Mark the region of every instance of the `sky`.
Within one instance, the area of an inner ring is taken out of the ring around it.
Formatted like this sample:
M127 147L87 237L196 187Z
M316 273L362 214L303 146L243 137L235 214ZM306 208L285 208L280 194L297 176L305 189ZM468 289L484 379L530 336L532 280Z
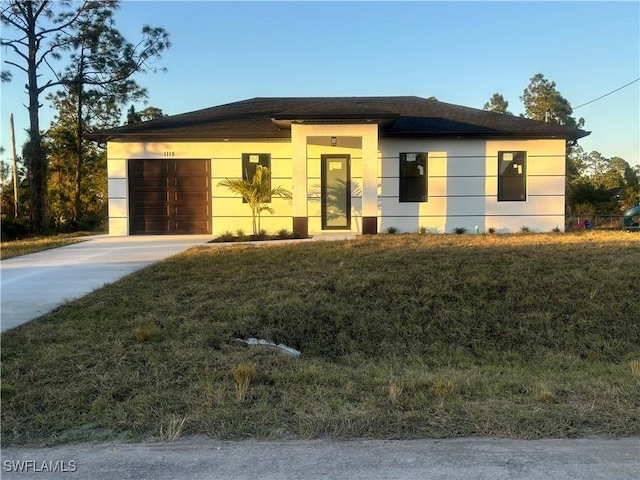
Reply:
M640 80L593 103L576 108L640 78L640 1L617 2L566 1L426 2L292 2L141 1L123 0L115 23L130 42L139 39L142 25L163 26L170 34L172 46L155 65L169 69L166 73L149 73L135 77L149 91L148 105L160 108L167 114L178 114L255 97L300 96L434 96L440 101L481 109L494 93L501 93L509 103L509 110L517 115L525 112L520 97L534 75L541 72L575 108L574 116L586 119L584 129L593 133L579 142L586 152L597 150L606 157L621 156L632 166L640 164ZM10 160L9 114L13 112L19 153L28 123L25 74L14 69L13 82L1 84L1 144L6 150L1 159ZM41 128L47 128L54 117L42 96ZM10 51L1 50L2 60L15 60ZM2 37L8 37L13 32L3 28Z

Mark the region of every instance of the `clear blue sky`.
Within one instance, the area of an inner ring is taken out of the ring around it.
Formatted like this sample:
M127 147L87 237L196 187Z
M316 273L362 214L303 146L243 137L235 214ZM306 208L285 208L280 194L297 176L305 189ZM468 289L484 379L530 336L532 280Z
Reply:
M525 111L519 98L534 74L543 73L575 108L640 77L640 2L296 2L124 1L117 15L117 25L130 41L136 41L143 23L168 29L173 46L157 64L169 68L167 73L140 75L137 80L149 90L149 104L161 108L166 114L176 114L259 96L334 96L401 95L434 96L443 101L480 109L496 91L509 101L509 110L518 115ZM585 129L594 132L580 142L585 151L597 150L607 157L620 156L633 165L640 164L640 81L574 112L586 120ZM14 113L20 149L28 123L24 74L14 70L14 81L2 86L2 144L7 150L2 159L9 159L9 111ZM48 127L53 115L43 108L42 127ZM9 58L9 52L3 50L2 59Z

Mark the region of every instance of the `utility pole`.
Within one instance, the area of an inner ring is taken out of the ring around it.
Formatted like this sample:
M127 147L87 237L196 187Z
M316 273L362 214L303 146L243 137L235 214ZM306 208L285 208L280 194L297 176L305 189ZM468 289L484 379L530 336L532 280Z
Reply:
M10 128L11 132L13 171L13 177L14 199L14 210L15 218L17 218L19 214L18 184L17 162L16 149L15 139L14 124L13 113L10 113Z

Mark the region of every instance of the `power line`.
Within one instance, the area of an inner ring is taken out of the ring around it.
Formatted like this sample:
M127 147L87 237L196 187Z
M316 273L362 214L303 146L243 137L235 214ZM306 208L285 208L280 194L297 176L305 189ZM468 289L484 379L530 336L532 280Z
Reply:
M580 105L576 107L573 107L573 111L581 107L589 104L608 96L640 80L640 77L610 92L595 99Z

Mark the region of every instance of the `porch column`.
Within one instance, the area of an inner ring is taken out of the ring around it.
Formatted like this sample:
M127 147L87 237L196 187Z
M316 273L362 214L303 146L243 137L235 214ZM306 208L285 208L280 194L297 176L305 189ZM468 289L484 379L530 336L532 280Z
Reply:
M133 200L129 198L128 185L128 157L127 144L116 142L108 142L107 147L108 207L108 227L110 236L125 236L129 234L129 227L130 221L128 204Z
M293 233L303 237L308 237L307 184L307 137L304 131L304 126L300 125L292 124L291 129L292 155L292 173L293 185L292 189L293 225Z
M361 127L363 131L362 142L363 181L362 192L362 234L376 234L378 230L378 207L377 203L378 177L378 124L374 125L364 125Z

